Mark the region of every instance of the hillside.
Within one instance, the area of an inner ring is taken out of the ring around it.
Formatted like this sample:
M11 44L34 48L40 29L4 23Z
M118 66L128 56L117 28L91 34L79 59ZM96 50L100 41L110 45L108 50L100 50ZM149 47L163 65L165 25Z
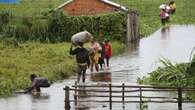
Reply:
M21 0L20 3L16 4L0 4L0 10L3 11L1 10L11 11L13 15L22 16L39 16L43 14L45 14L52 10L59 5L63 3L68 0Z

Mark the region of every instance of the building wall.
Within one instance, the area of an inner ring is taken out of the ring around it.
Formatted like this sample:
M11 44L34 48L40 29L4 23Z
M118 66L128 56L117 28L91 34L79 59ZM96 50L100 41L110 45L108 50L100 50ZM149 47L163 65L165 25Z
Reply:
M65 12L71 15L93 15L103 13L113 12L113 11L117 10L116 8L110 5L104 3L98 0L74 0L74 1L68 4L63 7L62 8Z

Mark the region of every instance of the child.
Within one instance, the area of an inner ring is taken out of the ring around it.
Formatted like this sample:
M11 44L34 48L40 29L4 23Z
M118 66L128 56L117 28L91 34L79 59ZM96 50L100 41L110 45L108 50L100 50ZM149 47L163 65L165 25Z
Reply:
M105 56L106 62L106 66L109 67L109 60L112 55L112 48L110 43L109 40L105 40L104 49L105 47Z
M166 22L166 14L165 9L161 9L160 14L160 15L161 22L164 26Z
M90 65L91 71L92 73L93 71L94 65L97 72L99 71L98 63L99 59L100 56L99 51L101 51L101 48L98 42L94 39L91 41L91 44L90 51L91 49L90 53L91 67Z

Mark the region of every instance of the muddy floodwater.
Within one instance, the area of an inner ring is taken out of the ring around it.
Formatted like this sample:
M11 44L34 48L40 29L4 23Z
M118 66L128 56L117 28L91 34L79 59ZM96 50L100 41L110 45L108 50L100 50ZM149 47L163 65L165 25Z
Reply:
M106 70L108 72L105 74L100 74L102 73L92 75L88 72L87 76L87 80L86 84L88 85L95 84L93 85L99 84L97 85L106 84L112 81L112 84L120 84L120 85L124 82L125 84L134 85L138 85L136 82L137 78L144 76L148 73L154 70L159 66L160 66L159 59L163 57L169 59L173 62L177 63L184 62L189 62L190 56L191 51L195 45L195 26L189 25L191 26L173 26L162 28L146 38L141 39L139 42L133 44L129 44L126 49L125 52L117 56L112 57L110 64L111 64L110 68ZM64 93L63 88L66 85L70 86L74 84L76 77L74 76L69 79L62 81L54 83L50 88L46 89L42 89L42 93L40 95L34 96L27 94L16 94L15 96L7 98L0 98L0 110L64 110ZM81 107L76 110L109 110L108 103L94 103L78 103ZM148 103L145 109L148 110L177 110L177 104L167 103L164 104ZM114 103L112 108L115 110L139 110L139 104L126 103L124 108L120 103L116 104ZM148 94L166 96L178 96L174 93L168 92L156 92L158 93L149 92ZM183 104L183 110L195 110L195 104L191 103L192 104ZM71 105L71 109L74 110L76 109L73 103Z

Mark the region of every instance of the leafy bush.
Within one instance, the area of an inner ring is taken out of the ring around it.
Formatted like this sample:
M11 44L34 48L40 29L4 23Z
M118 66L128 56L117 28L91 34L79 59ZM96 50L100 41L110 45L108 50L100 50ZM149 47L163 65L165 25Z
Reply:
M6 26L9 22L11 18L11 14L7 11L1 11L0 14L0 33L5 25Z
M54 43L55 42L59 42L70 41L72 35L78 32L86 30L93 34L95 38L99 39L100 40L104 39L104 36L107 36L110 40L112 39L121 41L125 41L124 40L126 33L126 17L124 13L115 13L102 15L92 16L78 16L74 17L72 16L68 16L61 12L53 12L53 13L49 15L49 17L43 20L44 19L35 19L31 18L32 20L25 18L21 19L18 24L14 23L10 23L4 28L3 33L4 33L6 37L13 37L19 41L19 42L30 41L50 42ZM104 35L100 37L100 33Z

